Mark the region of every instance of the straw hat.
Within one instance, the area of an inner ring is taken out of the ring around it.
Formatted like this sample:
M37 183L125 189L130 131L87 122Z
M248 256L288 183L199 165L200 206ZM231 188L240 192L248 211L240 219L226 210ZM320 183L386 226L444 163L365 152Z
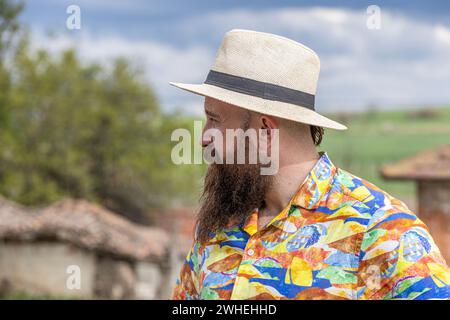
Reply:
M247 30L234 29L226 33L217 53L215 61L204 83L200 84L187 84L170 82L170 84L187 91L200 95L210 97L243 108L261 113L312 125L344 131L347 127L316 112L314 108L314 101L320 68L320 61L316 53L309 48L292 40L277 35Z

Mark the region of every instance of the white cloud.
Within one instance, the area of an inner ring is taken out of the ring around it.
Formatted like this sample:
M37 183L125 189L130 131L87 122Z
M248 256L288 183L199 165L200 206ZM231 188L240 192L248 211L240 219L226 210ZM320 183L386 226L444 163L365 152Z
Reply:
M450 29L445 27L446 26L438 25L434 28L435 35L437 40L448 46L450 46Z
M95 38L85 31L78 37L59 36L50 46L55 50L72 44L78 47L83 57L100 60L114 56L123 55L137 60L144 66L164 105L169 108L175 105L190 105L186 109L191 111L201 100L167 85L169 81L189 82L198 83L203 81L213 61L217 43L226 31L235 28L248 28L284 35L304 43L314 49L320 56L322 69L318 91L317 102L319 110L353 109L365 107L370 104L376 104L382 107L450 103L450 30L447 26L427 23L381 9L381 30L369 30L366 26L367 15L365 10L355 10L331 8L287 8L256 11L244 10L232 10L195 16L172 25L188 45L181 47L170 44L170 39L165 43L148 40L129 40L123 37L104 35L100 38Z

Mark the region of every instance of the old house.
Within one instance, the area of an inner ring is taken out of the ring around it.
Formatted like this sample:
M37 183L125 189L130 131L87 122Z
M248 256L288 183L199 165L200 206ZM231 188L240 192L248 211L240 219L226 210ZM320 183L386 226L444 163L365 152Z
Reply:
M27 208L0 197L0 290L4 292L23 292L63 297L124 299L130 298L145 299L154 299L167 298L169 290L167 276L170 272L169 247L169 235L160 228L152 228L136 225L98 205L82 200L64 200L48 207L37 209Z
M381 170L381 174L384 178L391 179L416 181L417 185L418 217L427 224L435 240L447 262L450 263L450 145L445 145L436 149L423 152L411 157L406 158L396 163L385 165Z

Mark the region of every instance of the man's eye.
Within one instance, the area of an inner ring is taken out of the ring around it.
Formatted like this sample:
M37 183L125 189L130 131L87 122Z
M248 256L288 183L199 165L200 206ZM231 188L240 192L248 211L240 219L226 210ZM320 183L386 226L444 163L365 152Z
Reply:
M213 118L209 117L208 120L214 123L218 121L217 120Z

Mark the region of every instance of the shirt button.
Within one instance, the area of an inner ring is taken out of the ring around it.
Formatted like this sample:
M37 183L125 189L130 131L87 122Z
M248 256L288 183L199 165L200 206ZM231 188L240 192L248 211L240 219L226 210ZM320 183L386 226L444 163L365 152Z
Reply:
M252 256L254 254L254 250L253 249L249 249L247 252L247 255Z

